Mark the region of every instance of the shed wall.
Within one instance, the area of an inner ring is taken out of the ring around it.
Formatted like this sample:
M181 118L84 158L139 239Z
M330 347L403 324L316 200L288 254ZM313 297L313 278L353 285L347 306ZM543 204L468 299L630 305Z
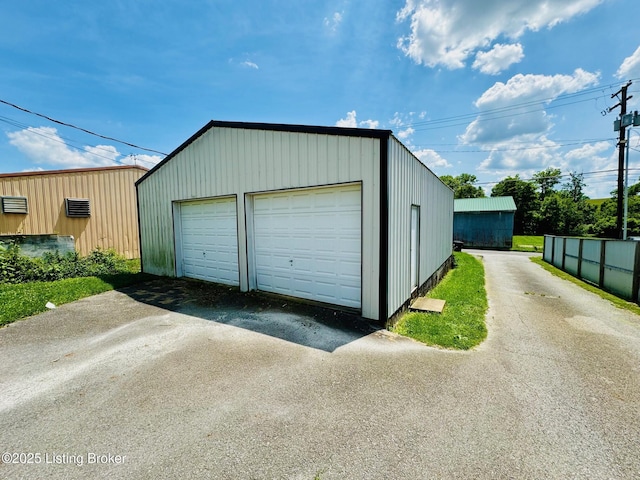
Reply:
M135 182L147 171L139 168L116 168L101 170L67 171L56 173L0 177L0 196L23 196L28 198L28 214L4 214L0 212L0 235L70 235L74 237L76 250L82 255L86 255L96 248L113 249L128 258L136 258L140 256L136 205ZM66 216L65 205L65 198L86 198L90 200L91 216L86 218L70 218Z
M138 194L142 248L142 264L145 272L161 275L176 276L172 202L231 195L237 195L240 287L243 291L249 290L246 216L247 194L277 190L358 182L362 187L362 315L369 318L378 319L379 241L380 203L379 199L380 139L308 133L221 127L212 127L138 184Z
M458 212L454 214L454 238L455 240L464 242L465 247L490 248L511 248L513 239L514 217L514 212Z
M425 283L452 254L454 192L412 154L396 138L392 137L389 140L388 177L388 216L389 220L388 241L389 246L388 263L388 305L387 318L395 313L412 294L411 276L411 205L420 206L419 232L419 285Z

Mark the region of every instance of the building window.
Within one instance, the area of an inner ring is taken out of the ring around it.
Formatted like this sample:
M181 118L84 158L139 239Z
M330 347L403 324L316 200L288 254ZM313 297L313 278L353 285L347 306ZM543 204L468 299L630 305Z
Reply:
M23 214L28 214L28 205L27 198L25 197L3 196L1 199L2 209L2 213Z
M67 217L77 218L81 218L90 217L90 203L89 199L65 198L65 205L66 213Z

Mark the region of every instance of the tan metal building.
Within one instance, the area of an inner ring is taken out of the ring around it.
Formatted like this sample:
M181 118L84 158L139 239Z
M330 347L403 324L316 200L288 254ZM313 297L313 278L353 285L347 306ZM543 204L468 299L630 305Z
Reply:
M0 174L0 235L46 235L51 234L74 237L76 250L82 255L86 255L96 248L113 249L128 258L138 258L140 254L136 201L135 182L147 172L146 168L135 166L115 166L109 167Z
M351 308L367 318L386 321L426 284L446 268L452 254L453 192L387 130L211 121L137 182L143 271L160 275L183 276L237 286L243 291L258 290Z

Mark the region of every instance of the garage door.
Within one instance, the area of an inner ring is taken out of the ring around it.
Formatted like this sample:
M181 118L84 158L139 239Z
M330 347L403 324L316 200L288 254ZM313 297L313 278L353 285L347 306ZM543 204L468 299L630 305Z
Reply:
M256 277L257 289L354 308L361 308L361 194L359 185L297 190L255 196L253 209Z
M225 198L212 200L188 202L182 203L180 209L181 243L181 258L182 276L231 285L239 285L238 254L238 249L236 211L236 203L235 198Z

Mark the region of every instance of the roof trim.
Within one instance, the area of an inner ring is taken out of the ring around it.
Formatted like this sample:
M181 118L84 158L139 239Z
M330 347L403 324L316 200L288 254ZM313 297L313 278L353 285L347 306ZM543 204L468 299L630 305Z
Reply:
M119 166L99 167L53 170L33 171L9 173L0 173L0 178L6 178L27 176L50 175L77 173L93 172L130 169L138 169L148 173L149 169L145 167L134 165L121 165Z
M193 135L161 161L152 168L136 182L136 187L155 171L161 167L205 133L209 130L216 127L221 128L228 128L284 132L329 135L336 136L359 137L385 139L389 138L392 134L392 130L335 127L325 126L315 126L292 124L264 123L211 120Z

